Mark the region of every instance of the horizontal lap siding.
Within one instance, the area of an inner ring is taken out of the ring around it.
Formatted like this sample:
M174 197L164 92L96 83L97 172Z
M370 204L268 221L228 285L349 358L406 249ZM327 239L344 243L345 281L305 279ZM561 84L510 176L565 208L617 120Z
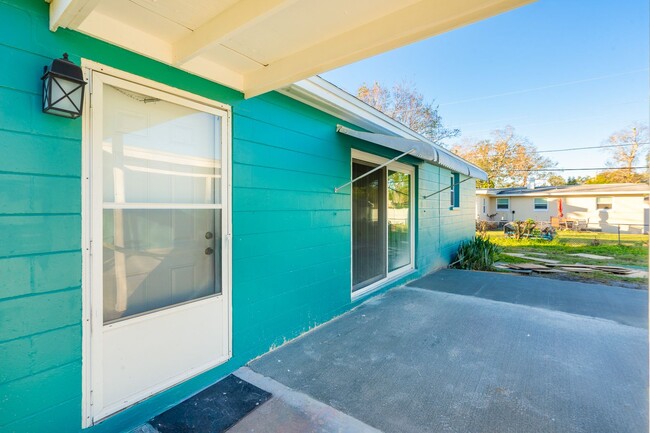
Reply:
M350 140L334 132L339 120L275 93L245 101L240 93L63 28L52 34L48 29L48 5L40 0L0 0L0 15L8 25L0 27L0 60L12 67L0 79L0 155L0 225L0 431L79 431L81 423L81 259L81 120L70 120L40 113L42 67L66 51L76 63L83 57L233 106L232 174L233 234L233 359L224 365L158 395L97 425L92 431L117 431L134 425L203 388L253 358L346 310L350 304L350 192L333 193L334 188L350 179Z
M77 429L80 423L81 393L81 292L80 143L81 122L42 115L40 77L44 65L50 63L52 58L44 55L45 45L35 36L44 32L34 30L44 24L24 11L0 2L0 15L5 23L0 30L0 58L6 70L0 76L0 240L0 385L0 431L45 431L55 415L49 414L49 419L36 419L37 414L50 412L53 407L76 413L76 418L57 417L62 421L52 431L65 431Z
M233 360L117 414L89 431L120 431L141 422L203 388L253 358L350 308L350 187L334 194L334 188L350 180L350 146L387 157L397 156L392 151L335 133L339 120L274 92L245 101L240 93L72 31L60 29L55 33L48 31L48 5L41 0L0 0L0 15L8 25L0 26L0 60L11 67L0 78L0 202L0 389L0 431L79 431L81 423L81 260L81 121L41 114L41 68L66 51L77 64L82 57L233 106L232 189L233 250L232 259ZM449 172L407 156L403 161L418 166L416 272L409 279L444 265L460 240L472 231L473 205L467 183L463 184L462 210L448 211L448 194L442 193L425 200L421 197L448 185Z
M233 148L233 283L234 329L246 337L234 340L234 350L256 356L326 320L349 304L350 276L350 193L333 193L335 187L349 180L350 166L350 149L335 131L336 120L315 110L278 95L267 95L240 104L234 109Z
M448 265L455 255L459 244L464 240L471 238L474 233L475 203L475 180L469 180L460 184L460 204L458 208L450 209L450 189L441 190L450 186L451 170L424 163L420 165L419 176L419 228L417 250L418 268L423 274ZM461 175L460 182L467 178ZM422 198L431 195L428 199Z

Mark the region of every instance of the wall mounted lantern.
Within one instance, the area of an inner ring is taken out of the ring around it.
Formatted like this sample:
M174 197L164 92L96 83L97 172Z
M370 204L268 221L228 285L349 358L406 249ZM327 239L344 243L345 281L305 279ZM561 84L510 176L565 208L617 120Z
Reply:
M81 67L74 64L68 58L68 54L64 53L62 59L55 59L49 69L45 66L42 78L43 84L43 112L55 115L71 118L76 118L81 116L83 103L84 88L87 83L83 80L83 73Z

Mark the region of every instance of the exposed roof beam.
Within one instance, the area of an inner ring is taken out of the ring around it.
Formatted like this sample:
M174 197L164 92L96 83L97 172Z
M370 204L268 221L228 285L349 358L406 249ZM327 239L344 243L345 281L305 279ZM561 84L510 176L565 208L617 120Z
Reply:
M98 12L94 12L77 28L80 31L90 34L94 37L112 44L163 62L169 63L171 56L171 50L169 44L162 40L139 28L127 24L123 21Z
M77 27L92 11L96 7L100 0L51 0L49 8L50 18L50 30L55 31L60 27Z
M241 74L223 66L205 59L200 56L189 61L183 65L183 70L184 70L207 79L214 81L236 90L241 91L243 88L243 78Z
M409 44L432 36L515 8L536 0L477 0L459 1L437 0L423 0L415 4L331 38L320 42L306 49L283 58L261 69L248 73L244 79L245 97L250 98L331 69Z
M180 65L187 62L221 41L233 33L244 29L259 22L295 2L297 0L242 0L222 12L184 38L173 44L173 65Z

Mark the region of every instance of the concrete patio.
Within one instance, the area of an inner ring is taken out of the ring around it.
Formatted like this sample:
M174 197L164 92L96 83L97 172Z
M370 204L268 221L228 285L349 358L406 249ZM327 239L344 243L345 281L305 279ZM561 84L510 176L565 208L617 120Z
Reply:
M648 428L648 363L647 292L615 287L566 282L540 278L461 271L443 270L366 302L357 309L252 362L249 367L235 374L274 393L274 397L229 430L234 432L351 431L418 432L645 432Z

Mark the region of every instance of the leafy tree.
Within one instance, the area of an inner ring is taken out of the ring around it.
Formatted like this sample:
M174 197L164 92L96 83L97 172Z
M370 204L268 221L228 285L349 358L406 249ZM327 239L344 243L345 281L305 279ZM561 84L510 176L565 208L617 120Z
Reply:
M483 169L488 175L488 181L477 181L477 186L482 188L491 187L525 187L533 174L536 179L545 180L551 175L547 172L537 170L553 168L557 164L548 158L539 155L535 146L526 138L515 134L514 127L508 126L503 129L494 131L491 139L485 139L477 142L467 141L451 148L453 152Z
M432 102L425 101L424 96L414 88L412 84L403 82L394 85L390 88L376 82L369 88L365 83L360 86L357 92L357 97L368 104L429 139L440 144L440 140L458 136L460 133L459 129L450 129L443 126L442 119L438 111L438 106L434 106Z
M617 170L611 170L603 171L599 173L585 182L587 184L600 184L623 183L648 183L648 173L641 173L634 171L629 171L626 169L619 169Z
M550 175L547 180L548 184L552 186L560 186L567 185L567 181L561 176L557 175Z
M566 185L581 185L588 182L590 178L589 176L580 176L572 177L574 176L569 176L567 180Z

